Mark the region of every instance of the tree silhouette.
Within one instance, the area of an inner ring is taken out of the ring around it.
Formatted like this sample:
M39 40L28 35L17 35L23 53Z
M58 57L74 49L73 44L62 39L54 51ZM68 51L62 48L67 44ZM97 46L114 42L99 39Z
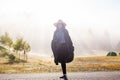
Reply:
M9 53L10 51L11 46L16 52L18 56L19 60L20 58L20 52L23 51L24 51L24 60L28 61L27 60L27 54L25 54L31 50L30 44L29 46L29 42L28 44L26 40L25 42L22 37L18 37L15 42L14 44L12 39L6 31L4 34L0 36L0 41L1 45L7 48L9 48Z
M0 43L4 45L5 46L9 47L9 51L10 51L10 47L11 48L13 44L13 40L12 39L6 31L5 34L1 36L0 37Z
M17 38L17 39L13 46L14 48L14 49L18 55L18 56L20 60L20 52L18 51L22 51L24 47L24 44L23 39L24 38L21 37Z
M25 40L24 42L24 50L23 48L24 52L24 60L28 61L27 60L27 56L26 52L29 52L31 49L29 43L28 44Z

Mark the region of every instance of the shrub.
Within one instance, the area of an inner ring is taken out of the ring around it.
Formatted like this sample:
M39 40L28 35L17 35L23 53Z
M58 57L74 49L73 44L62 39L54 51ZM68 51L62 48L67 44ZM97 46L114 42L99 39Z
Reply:
M9 54L9 61L12 62L15 60L15 56L13 54Z
M120 52L119 55L120 57Z
M106 55L109 56L117 56L117 53L115 52L110 52Z

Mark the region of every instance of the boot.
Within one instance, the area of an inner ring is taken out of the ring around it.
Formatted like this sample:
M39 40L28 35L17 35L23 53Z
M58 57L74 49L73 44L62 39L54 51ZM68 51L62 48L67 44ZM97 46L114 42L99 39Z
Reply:
M68 80L68 79L66 75L64 75L60 77L61 79Z

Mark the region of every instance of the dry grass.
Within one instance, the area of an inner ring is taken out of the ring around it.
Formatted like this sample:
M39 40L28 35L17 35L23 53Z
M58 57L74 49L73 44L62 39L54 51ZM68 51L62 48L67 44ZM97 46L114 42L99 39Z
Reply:
M4 64L8 61L7 60L6 58L0 58L0 73L32 73L47 72L60 72L61 70L60 64L59 66L56 66L53 61L53 59L45 59L38 57L29 57L28 62L26 63L20 63L8 64ZM75 58L73 62L67 64L67 70L70 72L88 71L111 71L120 70L120 57L118 56L116 57L79 57Z
M68 67L70 67L67 69L71 69L69 68L73 69L73 70L70 71L111 71L120 70L120 57L118 56L116 57L80 57L82 58L79 57L74 60L73 63L69 64Z

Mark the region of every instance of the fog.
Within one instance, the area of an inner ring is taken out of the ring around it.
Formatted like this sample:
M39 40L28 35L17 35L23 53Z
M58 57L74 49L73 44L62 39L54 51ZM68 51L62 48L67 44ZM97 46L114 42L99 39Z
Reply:
M107 54L107 52L112 51L117 51L116 48L120 40L120 36L119 38L120 32L120 1L116 0L83 0L54 0L49 0L51 1L45 0L6 0L2 1L2 0L0 2L0 34L1 36L4 32L8 32L15 42L16 37L22 36L25 40L29 42L31 46L31 50L30 54L33 54L43 56L50 56L52 55L51 46L51 42L55 28L53 24L59 19L62 19L67 24L66 29L68 29L70 35L72 40L75 47L75 56L103 56Z
M92 27L87 28L82 27L82 28L75 29L71 25L70 28L68 28L69 26L65 27L67 28L71 37L73 42L73 44L75 47L75 55L78 56L101 56L106 55L108 51L116 51L116 47L120 40L120 36L119 38L120 33L118 29L112 28L114 29L107 28L109 29L100 29ZM35 26L36 27L24 27L24 28L13 26L11 28L9 24L9 27L1 27L0 30L1 36L4 32L8 32L15 42L15 40L17 37L22 36L25 40L29 42L31 46L31 52L29 52L36 55L45 56L50 56L52 55L51 46L51 41L53 37L53 32L54 34L55 27L51 25L51 26L48 27L46 24L46 28L40 28L40 25L39 28ZM52 27L54 28L51 28Z

